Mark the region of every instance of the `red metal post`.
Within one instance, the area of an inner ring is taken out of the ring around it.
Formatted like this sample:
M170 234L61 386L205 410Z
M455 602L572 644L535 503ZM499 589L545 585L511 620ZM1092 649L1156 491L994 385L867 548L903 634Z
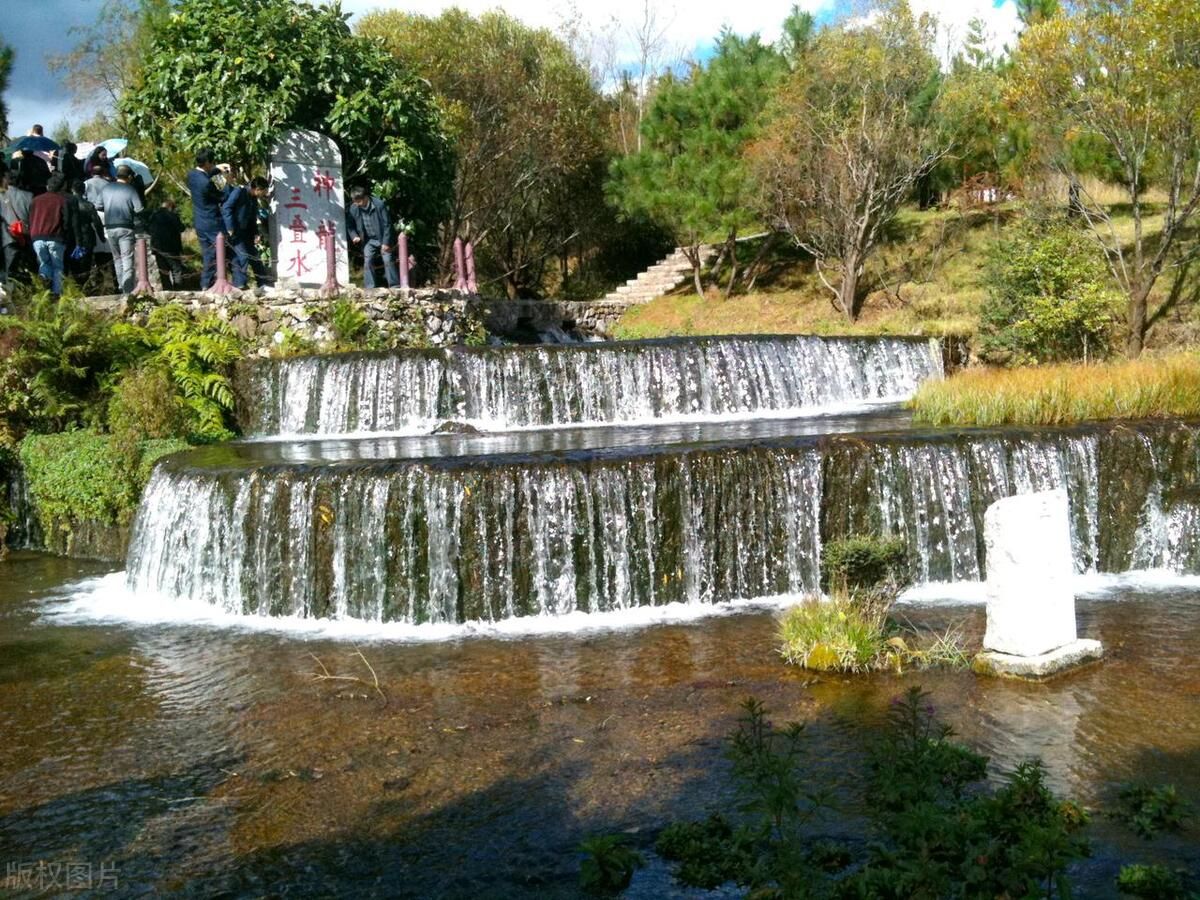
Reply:
M209 289L211 293L220 294L231 293L235 290L227 279L225 233L218 232L215 243L216 263L215 283Z
M327 271L325 281L320 291L320 297L329 298L337 296L340 291L337 279L336 231L330 222L325 242L326 248L326 263Z
M402 232L398 238L398 263L400 286L403 289L409 289L409 260L407 235Z
M153 289L148 277L148 258L147 241L145 237L137 237L135 245L136 284L132 294L138 295L147 294L153 294Z
M475 262L473 246L473 242L468 241L465 246L466 280L466 288L469 293L474 294L478 294L478 286L476 278Z
M466 290L466 284L464 250L463 242L461 238L456 238L453 246L454 254L455 276L455 289L460 290Z

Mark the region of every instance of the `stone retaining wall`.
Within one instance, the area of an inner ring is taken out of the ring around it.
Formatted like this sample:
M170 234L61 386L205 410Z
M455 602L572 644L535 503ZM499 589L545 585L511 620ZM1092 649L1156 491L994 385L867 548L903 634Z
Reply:
M558 330L578 334L606 336L630 304L620 301L491 300L458 290L429 288L415 289L349 287L339 295L351 301L384 333L402 343L439 346L471 342L483 339L480 327L497 336L530 337L537 333ZM244 338L256 341L264 352L290 334L319 344L333 339L329 314L332 303L314 290L250 289L219 295L206 292L162 292L150 297L99 297L88 300L94 307L139 322L156 306L174 302L200 314L213 313L232 323Z

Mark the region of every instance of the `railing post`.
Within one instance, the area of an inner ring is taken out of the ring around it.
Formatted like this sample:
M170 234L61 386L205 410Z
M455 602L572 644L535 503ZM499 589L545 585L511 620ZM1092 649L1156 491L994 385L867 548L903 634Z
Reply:
M397 260L401 289L409 289L409 265L408 242L406 233L401 232L398 237Z
M475 262L473 246L473 242L467 241L465 247L466 279L466 287L468 292L472 294L478 294L478 287L476 277Z
M320 296L324 298L332 298L338 296L339 288L337 277L336 231L329 222L325 241L326 249L326 263L327 271L325 281L320 291Z
M137 295L148 294L153 294L153 289L148 276L149 269L147 243L146 237L138 236L135 243L135 258L136 282L133 294Z
M455 290L466 290L465 263L463 242L461 238L456 238L453 245L455 273Z
M214 284L209 289L211 293L220 294L230 294L235 290L227 279L225 233L217 232L215 244L216 268Z

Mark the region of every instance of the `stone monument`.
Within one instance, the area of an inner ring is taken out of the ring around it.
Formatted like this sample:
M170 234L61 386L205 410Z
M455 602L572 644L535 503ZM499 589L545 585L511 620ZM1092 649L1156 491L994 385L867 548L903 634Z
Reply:
M1103 655L1100 641L1079 639L1076 631L1075 600L1071 582L1074 575L1067 495L1062 489L1008 497L990 505L985 514L987 621L983 652L975 659L975 668L982 673L1031 678L1045 677Z
M269 172L272 187L271 204L271 238L278 287L287 288L318 288L325 285L327 276L327 241L333 241L336 252L336 282L343 288L349 285L349 261L346 228L345 201L340 150L331 138L313 131L293 130L281 134L270 152Z

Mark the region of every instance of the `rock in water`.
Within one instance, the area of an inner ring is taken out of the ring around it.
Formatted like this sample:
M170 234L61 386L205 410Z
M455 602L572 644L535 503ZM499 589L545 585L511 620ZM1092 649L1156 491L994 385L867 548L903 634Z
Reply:
M1076 641L1075 600L1071 584L1073 569L1067 494L1063 489L1004 498L990 506L985 514L987 593L987 624L983 648L1021 657L1039 656Z
M435 435L453 434L472 435L481 435L485 433L471 424L454 421L445 421L438 425L431 433Z

